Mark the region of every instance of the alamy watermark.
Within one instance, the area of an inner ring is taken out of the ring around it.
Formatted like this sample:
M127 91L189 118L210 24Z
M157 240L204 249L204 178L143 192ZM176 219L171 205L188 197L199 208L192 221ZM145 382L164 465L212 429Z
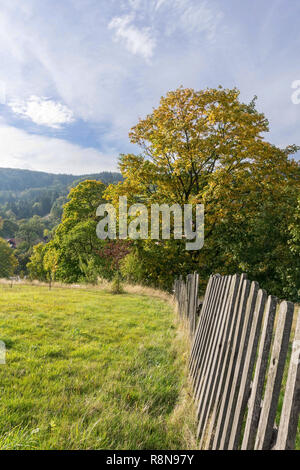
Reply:
M298 105L300 104L300 80L294 80L291 85L291 88L296 90L292 93L291 97L291 100L293 104Z
M182 206L178 204L174 204L170 206L166 204L152 204L149 209L146 205L139 203L128 206L126 195L119 197L118 218L116 208L111 204L101 204L97 209L96 216L103 217L97 226L96 232L99 239L128 239L136 240L138 239L167 240L171 238L171 232L175 240L186 239L186 250L190 251L195 250L199 250L203 247L204 241L204 206L201 204L185 204Z

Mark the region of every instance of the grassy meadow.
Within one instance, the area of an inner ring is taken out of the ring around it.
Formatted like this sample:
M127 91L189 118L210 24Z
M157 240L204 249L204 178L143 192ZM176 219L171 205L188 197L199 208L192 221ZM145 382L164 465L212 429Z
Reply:
M195 445L193 440L194 426L191 400L187 398L189 391L186 387L186 368L187 352L185 335L174 322L174 313L171 306L164 300L143 295L131 294L113 295L104 290L54 288L50 291L47 287L23 285L0 285L0 339L7 345L6 364L0 366L0 449L187 449Z

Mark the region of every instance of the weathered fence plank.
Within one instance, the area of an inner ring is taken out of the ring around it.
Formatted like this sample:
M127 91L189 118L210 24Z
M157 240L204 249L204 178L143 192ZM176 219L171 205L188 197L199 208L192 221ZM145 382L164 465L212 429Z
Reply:
M252 320L251 318L249 339L247 349L246 347L244 357L240 360L242 361L241 378L237 401L235 407L233 420L229 442L228 449L237 449L239 445L242 426L244 414L250 392L250 387L251 381L260 331L267 295L265 291L259 289L256 302Z
M241 302L240 302L236 328L234 332L233 345L230 354L230 358L225 385L223 393L219 415L216 428L215 436L213 444L213 449L219 449L222 437L228 409L230 395L234 376L235 366L239 349L239 345L240 341L245 314L247 303L250 287L250 281L244 279L242 287Z
M218 421L221 410L222 400L226 383L233 346L234 334L237 324L238 314L242 300L243 285L246 278L245 274L243 274L237 278L237 283L235 291L236 295L233 300L232 307L233 310L231 324L229 325L230 329L228 337L228 341L225 345L225 357L220 369L220 378L216 393L216 398L213 404L212 412L209 421L207 433L205 448L211 449L213 446L215 436L219 434L220 424Z
M216 414L215 404L218 403L223 385L222 379L227 368L228 364L226 358L228 355L228 346L234 326L234 311L237 306L236 301L238 297L238 291L239 287L242 283L240 276L234 275L232 279L229 298L228 301L228 314L226 319L225 332L220 344L221 348L219 357L215 359L216 366L216 370L214 374L212 374L211 380L211 384L209 384L206 394L205 400L209 400L206 415L202 412L199 420L198 433L200 440L200 448L202 448L205 443L205 448L209 448L209 446L214 427Z
M193 368L191 368L191 374L193 386L195 386L196 380L197 382L198 371L201 366L204 352L206 348L207 342L207 338L210 332L214 319L214 315L215 307L217 303L218 299L218 295L220 291L221 285L221 277L218 277L215 282L210 303L207 314L207 316L204 322L200 338L199 339L199 345L198 349L197 354L194 361Z
M299 419L300 407L300 314L298 314L297 322L295 332L289 369L281 415L276 445L276 450L292 450L294 447Z
M203 303L198 322L196 329L195 336L194 340L192 344L191 353L189 362L189 366L190 372L193 370L194 364L195 359L198 353L199 347L200 338L202 337L202 333L208 312L210 303L214 288L215 280L214 276L210 276L205 294Z
M195 272L190 278L190 282L189 303L189 322L190 336L193 337L196 327L196 313L197 309L198 291L199 275Z
M264 396L263 405L259 422L255 445L256 450L266 450L271 448L272 442L274 425L281 385L289 342L290 334L293 318L294 304L285 301L280 304L279 312L274 341L270 363L266 388Z
M263 391L264 384L272 338L272 334L274 325L274 321L276 312L277 300L274 296L269 296L267 302L259 348L254 377L250 398L248 404L248 410L247 419L245 427L241 450L249 450L254 448L257 429L259 421Z
M242 374L247 347L252 320L255 307L258 290L258 283L252 281L245 311L246 312L242 315L241 322L241 333L240 338L237 343L236 358L234 362L233 378L231 383L226 415L221 439L219 449L227 449L235 410Z
M194 399L196 403L198 424L197 435L199 439L200 448L211 449L238 449L241 443L241 449L290 449L294 448L300 409L300 313L297 318L296 330L294 336L292 358L290 362L277 439L274 426L284 370L287 369L287 355L293 318L294 305L284 301L280 305L276 322L276 311L277 299L260 289L257 283L248 281L245 275L224 276L216 275L210 276L199 316L198 311L199 302L198 295L199 275L195 272L174 282L174 293L178 314L189 332L192 342L189 364ZM242 436L243 421L245 420L245 428ZM274 340L270 357L273 334ZM264 398L263 392L266 380Z
M218 332L219 324L221 316L220 311L222 307L222 303L225 296L227 285L227 277L222 277L220 283L218 301L214 306L214 310L212 314L213 320L211 324L210 330L207 336L205 347L203 349L202 360L200 365L199 363L197 378L195 382L195 397L196 403L199 399L199 396L203 383L205 380L206 375L209 371L208 364L210 359L210 355L214 352L213 347L214 340Z
M201 436L211 409L211 403L210 399L219 362L222 355L223 348L223 344L226 339L226 328L230 314L230 305L233 294L233 287L235 280L230 275L226 279L226 288L221 307L219 317L219 322L217 328L217 333L214 335L211 347L211 352L207 363L205 377L201 390L199 390L197 414L199 419L198 424L198 430L197 432L199 437Z

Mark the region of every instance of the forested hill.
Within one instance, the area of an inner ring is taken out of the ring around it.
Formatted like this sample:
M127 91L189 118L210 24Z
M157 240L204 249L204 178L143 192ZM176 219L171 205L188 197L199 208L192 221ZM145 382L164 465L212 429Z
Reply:
M38 188L40 189L45 188L63 187L61 186L67 187L78 181L82 181L88 179L93 179L100 180L104 183L114 183L122 180L121 174L116 172L103 172L95 174L84 175L58 174L27 170L20 169L0 168L0 191L7 191L20 192L25 190Z
M59 219L62 211L62 206L67 202L66 198L71 188L80 182L88 179L99 180L106 184L119 182L123 179L120 173L106 172L86 175L54 174L29 170L0 168L0 222L4 219L16 220L27 219L35 215L44 217L50 214L54 216L55 219ZM12 236L10 231L5 231L5 236ZM0 237L3 235L0 228Z

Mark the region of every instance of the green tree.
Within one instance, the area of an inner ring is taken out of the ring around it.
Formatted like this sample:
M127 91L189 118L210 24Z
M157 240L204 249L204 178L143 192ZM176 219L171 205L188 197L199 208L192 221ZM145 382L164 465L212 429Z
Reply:
M43 259L43 266L46 273L46 276L49 283L49 287L51 290L52 281L53 283L56 279L56 274L58 267L59 252L58 251L55 247L53 242L51 241L47 247Z
M0 236L3 238L11 238L15 237L15 236L18 231L19 226L18 225L14 220L7 219L3 219L2 221L2 225L0 227Z
M290 251L290 255L286 259L286 269L279 269L284 287L284 293L287 297L296 302L300 302L300 195L298 201L298 205L294 214L294 219L289 227L289 231L290 237L288 241L288 246Z
M0 239L0 277L4 278L8 278L12 276L13 276L14 273L18 263L13 251L7 242L1 238Z
M98 280L99 271L99 267L98 267L94 257L86 257L80 256L79 259L79 267L82 273L84 281L90 284L96 285Z
M62 221L56 229L51 242L45 245L45 255L49 251L55 250L55 279L67 282L78 282L84 276L83 267L83 263L87 262L96 269L101 266L102 261L99 255L99 251L103 242L97 238L96 227L99 219L96 215L97 208L103 201L103 192L105 188L104 184L98 181L87 180L80 183L76 187L72 188L68 196L69 201L64 207Z
M33 247L33 252L27 265L28 272L31 279L35 279L41 281L46 281L47 279L47 272L44 265L44 260L46 249L46 245L42 243L39 243Z
M45 226L41 218L37 214L31 218L27 220L22 220L19 225L19 230L16 236L31 245L41 240Z

